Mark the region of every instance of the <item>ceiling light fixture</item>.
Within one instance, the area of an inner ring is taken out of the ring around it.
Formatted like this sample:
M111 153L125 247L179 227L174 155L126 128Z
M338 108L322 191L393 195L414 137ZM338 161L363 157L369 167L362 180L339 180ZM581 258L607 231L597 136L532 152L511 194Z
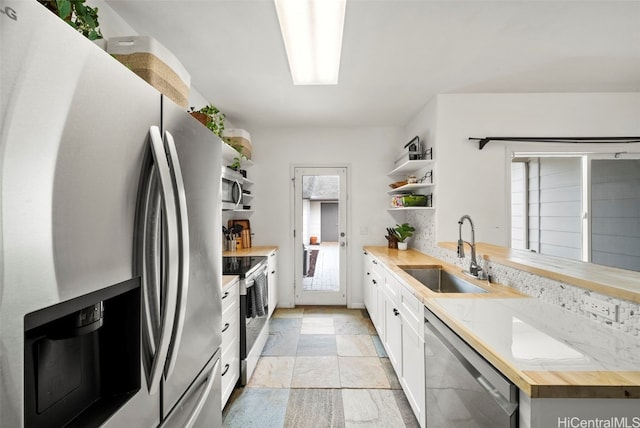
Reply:
M274 0L294 85L334 85L338 83L338 77L346 3L346 0Z

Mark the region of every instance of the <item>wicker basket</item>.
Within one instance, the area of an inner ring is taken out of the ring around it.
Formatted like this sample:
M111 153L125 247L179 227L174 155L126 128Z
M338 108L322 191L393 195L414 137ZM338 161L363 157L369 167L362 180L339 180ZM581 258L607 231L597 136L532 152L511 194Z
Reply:
M235 148L241 148L243 154L247 159L251 159L252 151L252 146L250 136L248 132L242 129L225 129L223 132L223 139L230 145Z
M146 36L132 36L110 38L107 43L107 50L112 56L125 65L131 70L181 107L186 108L188 104L190 81L190 76L179 61L163 46L154 39Z

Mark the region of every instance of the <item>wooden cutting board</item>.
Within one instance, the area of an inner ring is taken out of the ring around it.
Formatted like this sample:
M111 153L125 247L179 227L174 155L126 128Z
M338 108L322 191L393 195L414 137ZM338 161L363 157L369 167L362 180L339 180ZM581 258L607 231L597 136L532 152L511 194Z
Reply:
M242 225L243 229L241 233L242 245L243 248L251 248L251 232L250 221L247 219L232 219L228 221L228 228L230 228L237 224Z

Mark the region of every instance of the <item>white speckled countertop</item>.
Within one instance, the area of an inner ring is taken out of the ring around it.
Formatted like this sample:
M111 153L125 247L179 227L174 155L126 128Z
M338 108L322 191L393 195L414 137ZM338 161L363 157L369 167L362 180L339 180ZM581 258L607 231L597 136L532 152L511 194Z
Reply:
M453 299L437 298L432 301L457 320L459 324L519 370L526 371L631 371L640 369L640 341L602 326L597 323L581 319L559 307L532 298L514 299Z

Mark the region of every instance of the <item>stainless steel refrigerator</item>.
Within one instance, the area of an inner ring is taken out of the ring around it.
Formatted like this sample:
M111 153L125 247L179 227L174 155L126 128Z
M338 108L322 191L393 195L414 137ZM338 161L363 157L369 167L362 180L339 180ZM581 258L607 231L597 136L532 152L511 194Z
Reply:
M0 1L0 175L0 427L44 426L174 427L221 425L220 372L221 212L220 197L221 142L214 134L105 52L33 0Z

